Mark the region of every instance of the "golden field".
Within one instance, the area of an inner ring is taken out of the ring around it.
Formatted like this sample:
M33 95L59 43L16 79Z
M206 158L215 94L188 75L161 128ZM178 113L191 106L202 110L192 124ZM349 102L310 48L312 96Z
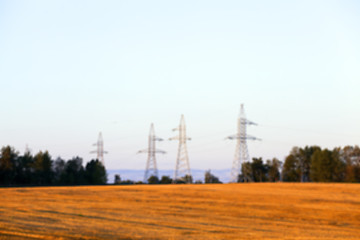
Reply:
M182 185L144 185L122 186L66 187L13 188L0 188L0 239L360 239L360 184L351 184L249 183L250 184Z

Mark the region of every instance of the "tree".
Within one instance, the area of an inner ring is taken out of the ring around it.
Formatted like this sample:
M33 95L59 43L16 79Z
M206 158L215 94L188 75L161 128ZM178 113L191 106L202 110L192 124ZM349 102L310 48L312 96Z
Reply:
M116 174L114 178L114 184L120 184L121 183L121 179L119 174Z
M50 156L48 152L47 151L43 152L40 151L39 153L35 155L33 165L35 177L35 181L34 183L38 185L51 185L53 182L53 178L52 161Z
M263 162L262 158L253 158L252 161L251 165L253 180L256 182L260 182L267 181L267 169Z
M345 163L345 172L344 181L347 182L360 182L360 148L357 146L346 146L342 149L338 150L340 159Z
M272 182L276 182L280 180L280 174L279 170L281 166L281 162L278 159L274 158L270 161L271 160L267 160L266 168L268 169L268 181Z
M149 177L147 181L149 185L150 184L158 184L159 182L159 180L157 176L152 175L152 176Z
M252 170L251 163L249 162L244 162L246 163L242 163L241 172L238 176L237 182L252 182L253 180Z
M68 185L81 185L86 183L85 177L84 174L84 169L82 165L82 158L78 157L75 157L70 160L66 162L65 167L64 176L65 184Z
M314 152L322 149L317 146L306 146L305 148L293 147L289 154L286 158L283 168L283 181L298 182L298 181L302 182L306 182L310 181L310 177L311 159Z
M105 168L100 161L96 159L97 160L92 160L86 164L85 171L85 176L87 183L93 185L93 184L98 185L106 184L107 182L107 176Z
M193 183L193 179L191 175L185 175L183 178L185 183Z
M315 151L320 150L321 150L321 148L317 146L307 146L304 148L300 148L296 154L297 159L298 157L299 163L299 168L298 172L300 172L300 181L303 182L309 182L310 180L310 174L311 162L311 158Z
M0 165L0 184L3 185L7 185L12 184L15 178L15 173L16 161L18 157L18 153L15 150L15 149L9 146L8 146L1 148Z
M121 184L126 185L130 185L135 184L135 182L131 180L127 179L129 180L125 180L121 181Z
M222 183L219 179L219 178L213 175L210 170L209 170L205 172L205 177L204 182L207 183Z
M300 181L300 177L297 171L298 167L298 162L295 156L291 154L286 157L285 162L283 166L282 173L282 180L286 182L296 182Z
M345 164L340 161L339 155L337 150L331 151L327 149L322 150L318 150L312 155L311 162L311 167L310 172L311 180L315 182L327 182L342 181L344 176L345 168Z
M29 185L33 184L34 180L34 171L32 167L34 161L33 157L29 151L25 152L23 156L18 156L17 159L15 166L16 171L15 176L15 183L18 184L25 185Z
M178 184L193 183L193 180L191 175L186 175L178 179L174 179L173 182L174 183Z
M160 182L160 184L171 184L173 180L168 176L162 176Z
M65 170L66 162L62 159L59 156L54 162L53 166L54 178L54 183L58 185L65 185L66 183L66 175Z

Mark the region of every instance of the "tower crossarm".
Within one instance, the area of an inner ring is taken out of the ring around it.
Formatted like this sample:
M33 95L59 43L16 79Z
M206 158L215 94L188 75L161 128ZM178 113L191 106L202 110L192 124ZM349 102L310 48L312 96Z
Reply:
M179 136L176 136L168 139L171 141L172 140L179 140L180 138ZM185 141L190 140L192 139L188 137L187 137L185 138L181 138L182 140L187 140Z
M235 134L237 135L232 135L227 137L227 138L224 139L228 139L232 140L236 139L247 140L260 140L261 142L261 139L250 135L242 136L244 135L239 135Z
M249 125L253 125L257 126L258 124L249 120L245 119L245 123Z
M252 140L257 140L261 141L261 139L250 135L245 135L247 136L243 139Z
M166 154L166 151L165 151L158 149L153 150L149 149L145 149L143 150L139 150L137 153L137 154L142 153L157 153Z
M95 150L93 151L88 152L90 153L97 153L99 151ZM108 154L108 151L102 151L103 154Z
M163 139L155 136L153 138L154 141L163 141Z
M166 154L166 151L160 150L161 149L156 149L155 152L157 153Z
M142 149L144 150L139 150L137 153L137 154L142 153L148 153L149 151L149 149Z

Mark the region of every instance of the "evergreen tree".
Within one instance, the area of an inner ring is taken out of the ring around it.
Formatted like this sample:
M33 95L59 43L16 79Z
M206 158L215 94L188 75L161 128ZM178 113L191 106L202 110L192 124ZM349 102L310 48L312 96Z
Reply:
M327 149L322 150L318 150L312 155L311 162L311 170L310 172L311 180L315 182L329 182L342 181L344 177L345 168L345 164L340 161L338 151L331 151Z
M105 168L99 160L92 160L86 164L85 172L85 176L87 183L88 184L95 185L99 185L106 184L107 182L107 176Z
M266 166L263 163L263 162L262 158L253 158L252 161L251 165L252 173L253 180L256 182L266 182L267 180L267 174L268 170Z
M246 163L242 163L241 172L242 173L238 175L237 183L243 182L252 182L253 180L252 167L250 162L244 162Z
M51 185L53 182L53 178L52 161L50 156L48 152L47 151L43 152L40 151L39 153L34 156L34 160L33 165L35 179L34 183L38 185Z
M62 159L59 156L54 162L53 166L54 178L54 183L57 185L65 185L66 183L66 175L65 170L66 162Z
M171 184L173 180L168 176L162 176L160 182L160 184Z
M282 180L286 182L296 182L300 181L300 177L297 170L298 168L298 162L295 156L290 154L290 155L286 157L285 162L283 166L282 173Z
M157 176L153 176L153 175L149 177L147 181L149 185L150 184L158 184L159 182L159 180Z
M298 157L299 163L299 168L298 172L300 172L300 181L303 182L309 182L310 180L310 174L311 162L311 158L315 151L320 150L321 150L321 148L316 146L307 146L304 148L299 148L296 156Z
M274 158L270 161L271 160L268 160L266 165L268 170L268 181L272 182L276 182L280 180L280 174L279 170L281 166L281 162L278 159Z
M121 178L119 174L116 174L114 177L114 184L120 184L121 182Z
M68 185L81 185L87 183L85 179L84 173L84 169L82 165L82 160L80 157L76 157L66 162L64 172L65 174L63 175L65 179L65 184Z
M209 170L205 172L205 176L204 181L206 183L222 183L219 179L219 178L212 174L211 175L211 171Z
M15 182L16 184L25 185L30 185L34 183L34 171L32 167L34 162L33 156L32 156L30 152L25 152L23 156L18 156L16 163Z
M14 183L15 176L16 170L16 162L18 157L18 153L11 147L10 146L6 146L1 149L0 164L0 185L9 185Z

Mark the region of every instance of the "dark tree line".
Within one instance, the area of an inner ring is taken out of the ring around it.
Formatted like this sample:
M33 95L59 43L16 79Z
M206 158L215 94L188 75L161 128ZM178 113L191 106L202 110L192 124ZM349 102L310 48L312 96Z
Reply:
M180 184L191 183L193 182L192 177L191 175L185 175L184 177L180 178L175 181L170 177L168 176L162 176L160 180L157 176L152 175L152 176L149 177L146 182L148 184ZM136 181L128 180L121 180L121 178L119 174L116 174L114 178L114 184L128 185L129 184L144 184L144 182L140 181L134 182Z
M307 146L303 148L294 147L286 158L283 164L277 159L268 160L265 162L260 158L253 158L251 162L243 163L241 173L238 178L238 182L244 182L248 181L255 182L273 182L277 181L292 182L360 182L360 148L357 146L347 146L343 148L336 148L332 150L326 149L322 149L317 146Z
M280 181L287 182L352 182L360 183L360 150L359 146L347 146L343 148L336 148L332 150L326 149L322 149L317 146L307 146L303 148L295 147L290 151L289 155L285 157L284 163L275 158L265 161L261 158L253 158L251 162L242 163L241 173L238 177L238 182L276 182ZM192 183L192 176L187 176L174 182L169 176L164 176L159 180L156 176L151 176L148 180L149 184L191 183ZM204 183L221 183L221 181L208 170L205 172ZM200 179L194 183L203 183Z
M280 181L280 174L281 162L277 159L275 158L271 160L267 160L264 164L264 161L260 158L254 158L253 157L252 162L249 162L242 164L241 173L238 177L238 182L273 182Z
M99 160L92 160L83 167L83 162L82 158L76 157L66 161L58 157L54 162L48 152L40 152L33 156L30 152L23 153L25 155L21 155L9 146L1 148L0 157L0 186L40 186L63 185L91 185L106 184L107 180L106 170Z
M264 162L262 158L253 158L251 162L247 162L242 165L241 173L238 177L238 182L274 182L278 181L291 182L360 182L360 148L357 146L347 146L343 148L336 148L332 150L326 149L322 149L317 146L307 146L303 148L294 147L285 159L284 164L275 158ZM67 161L60 158L53 160L48 152L39 152L33 156L29 151L21 155L9 146L1 148L0 155L0 186L40 186L63 185L93 185L106 184L107 178L105 167L97 160L92 160L84 166L82 158L75 157ZM164 176L160 179L154 176L149 177L148 184L193 183L192 176L187 175L182 178L175 181L168 176ZM204 183L221 183L219 179L209 171L205 171ZM115 184L140 184L143 182L134 182L130 180L121 181L120 177L118 174L115 178ZM194 183L203 183L200 179Z
M286 158L282 170L282 180L290 182L360 182L360 148L357 146L347 146L343 148L336 148L332 150L326 149L322 149L317 146L307 146L304 148L300 148L294 147L290 153Z

